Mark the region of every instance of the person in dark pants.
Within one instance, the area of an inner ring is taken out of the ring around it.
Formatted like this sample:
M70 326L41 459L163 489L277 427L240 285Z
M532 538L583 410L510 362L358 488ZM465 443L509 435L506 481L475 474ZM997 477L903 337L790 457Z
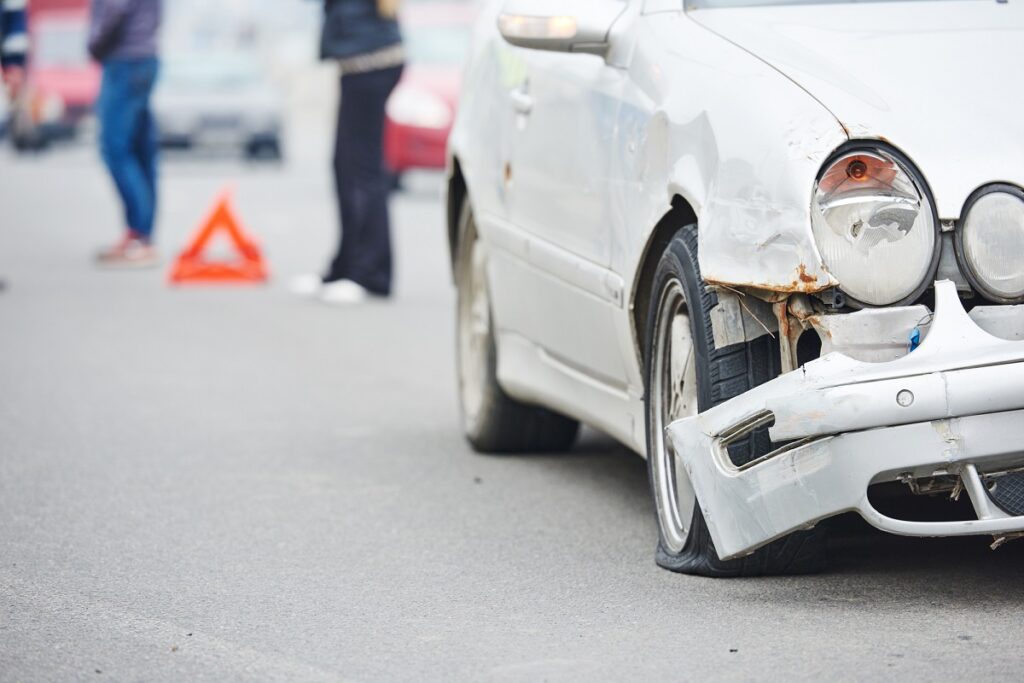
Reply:
M341 236L337 253L324 276L302 276L294 281L292 287L298 293L318 296L324 302L340 304L358 303L373 295L384 297L391 295L392 267L388 198L392 183L383 159L383 134L385 103L400 78L404 62L404 52L396 18L396 0L325 0L325 14L321 45L321 58L338 60L341 72L341 90L333 164L341 227Z
M121 241L97 255L98 264L107 267L149 267L157 264L157 256L152 244L157 198L158 141L155 121L150 108L150 99L158 72L157 37L161 19L161 0L93 0L89 44L90 54L103 65L103 76L97 111L101 127L100 140L101 153L124 205L125 231Z

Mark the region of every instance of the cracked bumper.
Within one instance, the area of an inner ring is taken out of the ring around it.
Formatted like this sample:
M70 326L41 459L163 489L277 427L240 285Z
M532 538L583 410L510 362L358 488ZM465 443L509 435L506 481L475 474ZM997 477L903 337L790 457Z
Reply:
M1024 342L1003 340L984 332L964 311L952 282L936 283L936 312L926 338L917 350L895 361L866 364L835 352L696 416L672 423L666 432L690 478L720 558L740 557L775 539L842 512L857 511L873 526L896 534L922 536L988 535L1003 536L1024 531L1024 516L1010 516L991 503L982 477L1024 466ZM941 522L910 522L881 515L868 501L868 487L873 483L935 476L959 476L976 512L977 520ZM772 442L785 445L753 462L737 468L728 457L729 442L767 424Z

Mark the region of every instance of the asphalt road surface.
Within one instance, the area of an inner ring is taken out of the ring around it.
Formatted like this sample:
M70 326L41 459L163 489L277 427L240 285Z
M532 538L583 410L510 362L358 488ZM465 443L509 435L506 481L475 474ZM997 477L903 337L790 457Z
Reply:
M264 287L171 289L162 271L103 273L91 267L91 252L117 236L118 217L109 182L88 146L21 159L0 152L0 273L9 283L0 297L0 680L637 680L1020 680L1023 661L1024 542L989 551L986 540L912 540L886 537L852 523L834 539L832 569L816 577L713 581L670 574L653 565L655 529L643 460L590 431L572 453L563 456L481 457L470 453L459 432L453 372L453 293L447 269L437 176L422 176L394 200L398 271L396 298L344 311L295 298L286 291L287 276L320 267L334 240L326 148L310 144L283 166L252 167L230 159L170 159L164 169L159 241L168 259L180 248L224 183L234 183L239 213L264 244L275 277Z

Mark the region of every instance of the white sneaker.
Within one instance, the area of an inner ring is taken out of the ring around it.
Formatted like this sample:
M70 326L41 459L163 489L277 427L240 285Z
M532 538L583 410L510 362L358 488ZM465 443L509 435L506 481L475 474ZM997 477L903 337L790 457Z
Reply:
M369 297L369 291L357 283L349 280L340 280L322 285L319 295L320 300L326 303L334 305L350 305L362 303Z
M322 290L324 285L321 277L314 274L304 274L293 277L290 281L289 289L292 293L300 296L311 297L318 295Z

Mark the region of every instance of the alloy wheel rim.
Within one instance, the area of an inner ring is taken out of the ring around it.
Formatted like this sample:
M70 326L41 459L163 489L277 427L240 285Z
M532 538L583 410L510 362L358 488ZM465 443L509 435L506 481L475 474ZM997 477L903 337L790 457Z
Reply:
M696 497L685 469L666 437L665 428L675 420L694 415L698 413L696 372L692 334L683 291L679 281L672 281L662 293L656 315L652 359L653 364L648 405L652 431L651 467L658 519L664 544L674 553L682 552L688 540L696 502Z
M485 270L484 251L479 241L474 239L469 251L469 257L465 267L458 305L458 348L459 386L462 410L467 427L476 423L482 409L490 343L490 309Z

